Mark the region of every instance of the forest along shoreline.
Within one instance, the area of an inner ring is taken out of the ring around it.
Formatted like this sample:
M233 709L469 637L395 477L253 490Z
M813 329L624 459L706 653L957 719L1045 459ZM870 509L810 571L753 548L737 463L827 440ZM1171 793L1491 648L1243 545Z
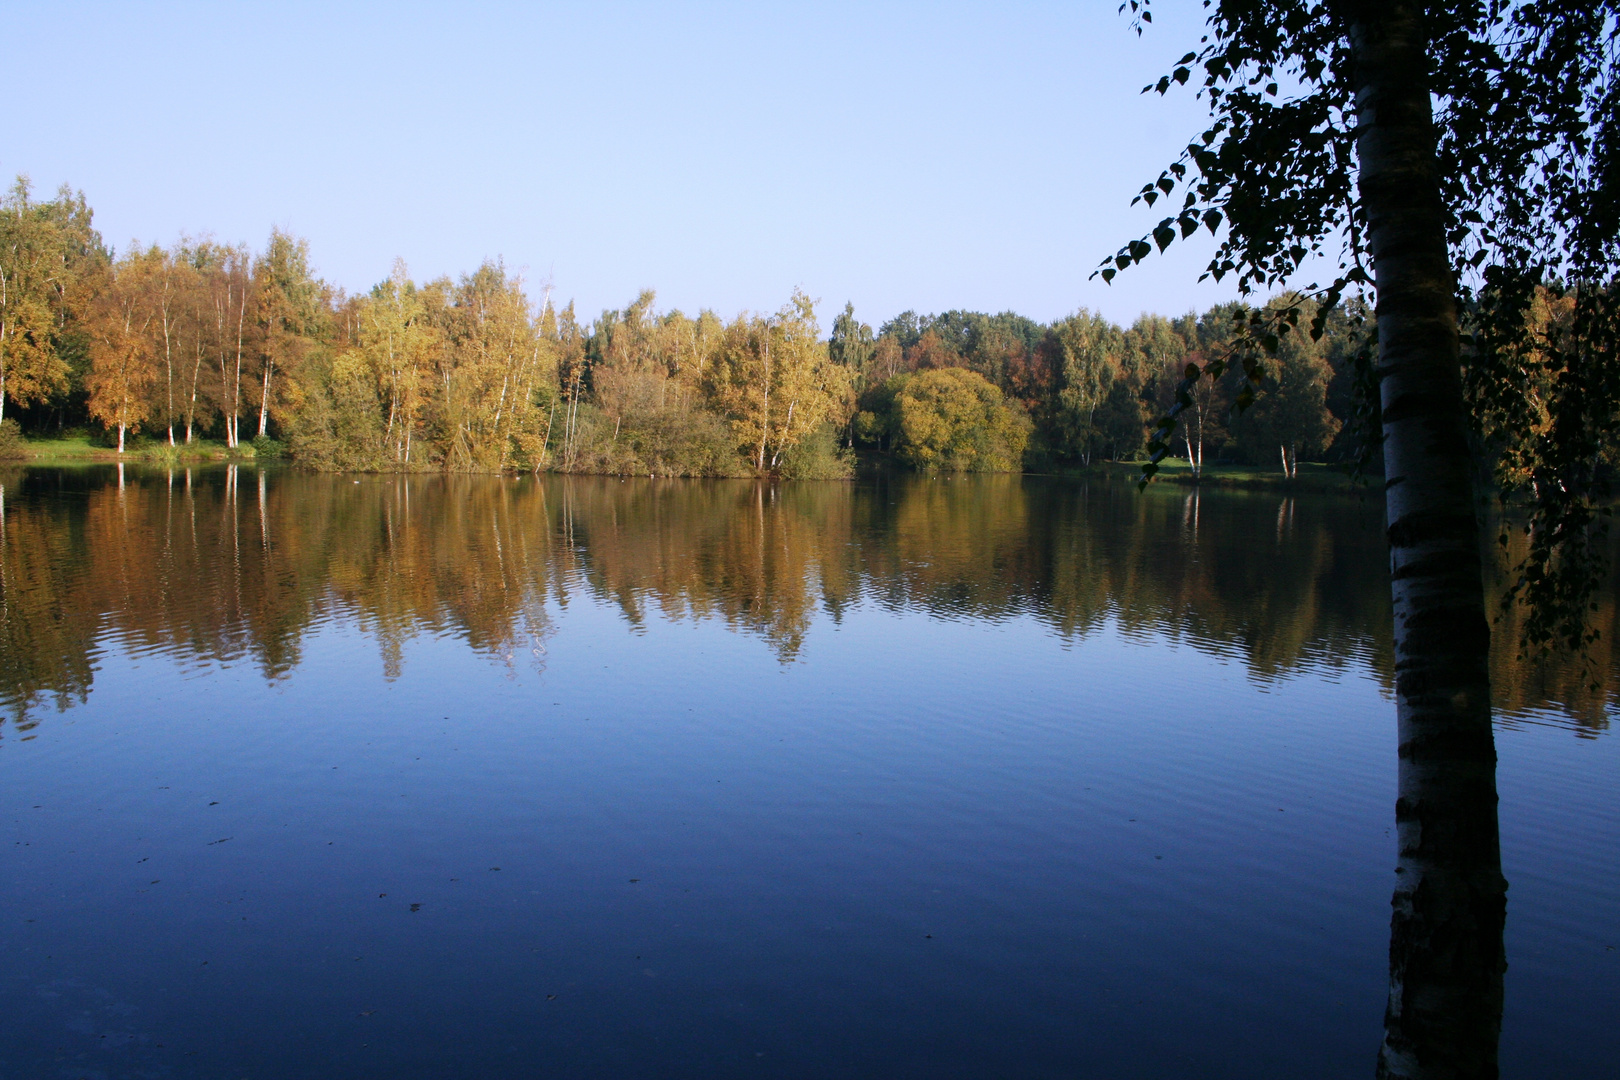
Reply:
M824 334L817 302L798 291L776 312L721 315L658 309L653 291L589 320L543 291L537 302L498 260L459 277L417 282L402 263L369 291L353 295L316 275L307 242L277 229L259 250L201 239L115 250L100 237L84 195L66 188L41 201L20 178L0 202L0 257L10 285L0 306L0 458L56 464L140 459L157 464L282 461L320 471L570 472L627 475L837 479L874 463L931 472L1071 473L1140 459L1152 425L1170 407L1186 366L1226 351L1250 308L1234 303L1176 317L1145 314L1124 328L1086 309L1047 324L1010 312L902 313L872 329L847 303ZM1358 409L1352 358L1363 345L1361 311L1331 312L1321 339L1287 334L1251 409L1233 416L1241 375L1200 382L1175 434L1167 480L1270 486L1287 476L1304 489L1356 489L1329 468L1354 458ZM1551 323L1568 316L1561 298L1548 294L1536 317Z

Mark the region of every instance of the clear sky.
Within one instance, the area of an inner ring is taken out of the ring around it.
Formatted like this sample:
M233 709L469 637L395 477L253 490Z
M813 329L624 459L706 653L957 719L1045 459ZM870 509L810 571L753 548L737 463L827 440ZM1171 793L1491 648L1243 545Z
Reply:
M370 287L402 256L417 279L465 272L496 256L588 317L655 287L660 309L775 310L797 285L823 302L823 329L846 300L873 326L901 310L1014 310L1045 322L1085 305L1123 322L1146 310L1173 315L1231 297L1231 287L1194 283L1213 246L1209 236L1125 273L1111 287L1087 278L1100 260L1162 216L1127 203L1204 125L1192 93L1138 94L1198 41L1198 4L1155 6L1157 23L1138 39L1112 0L978 4L277 4L9 3L4 29L9 102L0 119L0 173L27 172L43 194L66 182L85 192L109 243L171 242L184 232L261 245L274 224L308 238L318 272L352 291Z

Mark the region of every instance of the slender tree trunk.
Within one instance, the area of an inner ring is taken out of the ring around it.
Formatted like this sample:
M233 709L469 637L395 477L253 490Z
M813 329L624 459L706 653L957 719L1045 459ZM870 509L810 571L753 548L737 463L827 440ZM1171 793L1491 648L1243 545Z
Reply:
M258 428L258 436L262 438L267 435L267 422L268 408L273 362L267 354L265 365Z
M548 420L542 444L542 462L536 464L536 472L542 463L549 458L549 438L555 414L555 407L556 403L555 398L552 399Z
M1358 130L1359 180L1376 280L1388 530L1391 553L1399 755L1397 822L1399 852L1391 934L1389 1000L1377 1074L1383 1078L1496 1078L1503 989L1506 883L1501 874L1488 666L1489 630L1484 611L1479 531L1473 504L1460 373L1455 281L1449 261L1438 182L1422 11L1416 2L1364 2L1348 9Z
M225 430L225 438L227 447L235 447L230 422L230 415L225 406L229 398L230 382L228 374L228 366L226 350L226 346L222 344L220 353L221 393L220 402Z
M764 346L764 377L762 390L761 437L756 457L756 469L763 471L765 464L765 457L769 426L769 407L771 372L769 345L768 338Z
M167 427L167 439L171 447L175 446L174 425L174 367L172 355L170 316L167 297L165 297L162 314L162 325L164 336L166 375L166 398L167 404L165 420Z
M6 344L10 321L4 316L8 309L10 280L6 274L0 269L0 421L4 420L5 390L7 369L6 356Z
M201 366L203 361L203 352L199 340L191 387L186 422L186 431L185 442L188 446L192 443Z
M228 427L229 433L229 447L234 448L239 447L239 412L241 401L241 379L246 292L245 285L240 300L234 376L231 400L231 409Z

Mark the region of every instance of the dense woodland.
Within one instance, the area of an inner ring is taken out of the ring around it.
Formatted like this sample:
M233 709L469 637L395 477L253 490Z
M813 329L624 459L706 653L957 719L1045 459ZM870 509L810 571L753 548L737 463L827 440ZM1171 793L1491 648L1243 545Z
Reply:
M200 239L113 252L96 232L85 198L65 188L52 200L36 200L19 179L0 208L0 412L36 438L87 428L124 451L133 435L178 451L206 437L233 449L256 445L321 470L548 470L673 475L842 476L862 449L925 470L1000 471L1127 458L1139 450L1190 357L1223 346L1234 309L1172 319L1146 315L1124 329L1084 310L1048 326L1011 313L903 314L873 330L846 305L825 335L814 303L799 293L771 314L659 311L652 291L589 320L545 294L537 303L502 265L492 262L457 280L413 281L403 265L364 295L350 295L315 276L307 243L277 230L259 251ZM1270 393L1235 425L1229 416L1233 386L1209 391L1181 449L1194 463L1215 456L1279 464L1329 454L1350 410L1348 387L1335 362L1346 351L1342 334L1284 354Z
M281 454L320 470L556 471L631 474L829 478L848 475L858 451L929 471L1045 470L1134 457L1187 369L1227 349L1248 308L1235 304L1174 318L1146 314L1125 328L1085 310L1047 325L1010 313L903 313L871 329L847 304L824 333L815 303L799 292L770 314L660 311L651 290L590 320L545 294L536 302L498 261L455 280L412 281L404 264L364 295L350 295L315 276L307 242L275 230L260 250L198 238L114 252L96 232L85 197L64 187L52 200L36 200L20 178L0 204L0 421L34 439L85 431L115 447L175 459L209 439L241 453ZM1252 407L1235 414L1243 374L1198 384L1175 449L1198 469L1211 460L1269 464L1291 476L1299 460L1344 460L1352 456L1356 396L1351 358L1363 340L1351 309L1334 313L1321 340L1285 334Z

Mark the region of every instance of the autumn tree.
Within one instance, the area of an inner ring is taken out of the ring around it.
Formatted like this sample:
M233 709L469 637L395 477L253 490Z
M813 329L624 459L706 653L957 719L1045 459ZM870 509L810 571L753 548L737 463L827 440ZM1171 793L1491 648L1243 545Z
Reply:
M737 439L756 471L765 472L778 466L783 453L825 423L844 423L851 381L846 368L831 362L820 338L812 300L797 290L788 304L771 318L743 316L728 326L717 356L710 385L711 397L730 420Z
M152 282L161 272L162 252L154 250L125 257L106 267L93 290L93 307L88 320L91 336L91 367L86 379L89 395L88 406L91 416L117 431L117 450L124 454L127 433L138 429L152 412L152 392L159 383L160 361L151 331L157 319Z
M615 430L621 427L625 413L649 413L665 407L672 356L659 345L679 343L660 341L659 323L654 305L656 296L653 290L643 290L634 301L621 311L605 311L594 327L589 342L594 386L598 403L614 420Z
M184 393L184 353L179 340L191 286L190 268L183 256L183 245L177 245L173 251L165 251L154 245L143 258L150 271L144 275L144 284L151 294L148 303L155 317L150 329L154 336L154 351L162 360L162 396L157 405L164 424L168 444L174 447L177 412L176 393Z
M249 320L254 288L251 254L245 246L209 247L197 254L212 322L210 340L211 351L219 372L218 406L223 416L226 446L233 449L240 445L240 422L243 406L244 375L258 340L258 324Z
M537 331L521 280L509 275L500 263L487 263L456 286L449 315L450 347L440 352L438 428L444 462L454 469L503 469L518 455L526 462L537 459L542 451L534 388L555 378L554 360Z
M388 460L406 468L412 463L413 444L423 420L436 359L443 342L437 327L431 325L422 299L402 260L396 260L390 278L373 288L369 296L357 306L357 342L366 362L370 378L375 382L385 414L379 434Z
M182 240L175 248L173 257L178 265L179 287L179 315L174 328L178 343L185 445L192 443L200 417L210 405L202 375L213 354L211 335L214 324L208 277L215 271L218 259L218 247L209 241Z

